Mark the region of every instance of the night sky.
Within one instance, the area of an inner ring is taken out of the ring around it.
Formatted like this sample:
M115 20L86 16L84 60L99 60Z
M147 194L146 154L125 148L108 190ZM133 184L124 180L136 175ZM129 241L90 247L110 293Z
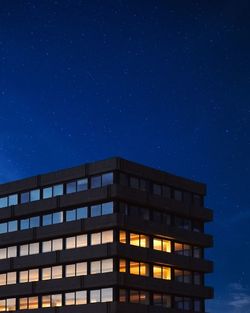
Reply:
M250 307L250 212L249 208L250 200L249 183L250 163L250 4L248 0L171 1L143 0L70 0L50 1L0 0L0 183L113 156L121 156L141 163L207 183L208 193L205 206L214 209L214 222L206 227L207 232L214 235L215 247L207 252L207 257L215 262L215 273L208 276L207 283L215 287L216 298L208 302L207 311L214 313L250 313Z

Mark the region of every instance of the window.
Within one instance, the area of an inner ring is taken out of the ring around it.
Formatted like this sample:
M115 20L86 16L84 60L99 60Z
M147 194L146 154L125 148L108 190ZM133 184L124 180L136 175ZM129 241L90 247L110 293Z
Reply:
M162 185L157 184L153 184L153 194L155 195L159 195L160 197L162 193L161 186Z
M113 242L113 230L107 230L109 231L104 231L99 233L95 233L91 234L91 245L103 244Z
M39 252L39 243L37 242L38 243L34 243L22 245L20 247L20 256L29 255L38 254Z
M13 195L8 196L8 206L17 205L18 203L18 196L17 194L13 194ZM0 201L1 203L1 198Z
M171 241L164 239L158 238L154 238L153 241L153 249L166 252L171 252Z
M62 212L57 212L52 214L52 223L55 224L62 223L63 221L63 212L61 211Z
M113 173L106 173L104 174L91 177L91 188L100 188L100 187L108 185L113 184Z
M120 289L119 292L119 302L126 302L127 300L127 293L125 289Z
M83 208L79 208L71 210L66 211L66 219L67 223L68 221L72 221L81 219L89 217L88 216L88 208L86 207L81 207Z
M66 192L67 194L74 193L77 191L76 185L76 181L72 181L74 182L70 182L66 184Z
M70 182L66 184L66 193L68 194L83 191L88 189L88 179L86 178L82 178L84 179L79 179L75 181Z
M171 308L171 296L165 294L159 293L154 293L153 296L153 304L157 306L162 306L167 308Z
M65 273L66 277L73 277L78 276L87 275L87 262L81 262L74 264L66 265L66 268Z
M130 274L137 275L145 276L149 276L149 265L145 263L141 262L130 261Z
M201 285L202 283L202 274L198 272L194 272L194 284L197 285Z
M198 195L199 194L194 194L193 197L193 202L196 207L200 207L203 206L203 200L202 196Z
M0 224L0 233L4 233L16 231L17 229L17 221L15 220L13 221L11 221L3 223Z
M0 300L0 311L15 311L16 309L16 299L14 298L10 298L6 299Z
M192 225L192 230L195 232L203 232L203 230L204 226L202 222L197 220L193 220Z
M90 273L93 274L97 274L101 273L112 272L113 270L113 259L103 259L105 260L92 261L90 264Z
M56 294L54 295L50 295L42 296L42 307L57 307L62 306L62 295L60 294Z
M182 201L182 192L179 190L174 190L174 199L178 201Z
M37 269L29 269L31 270L21 271L19 273L19 282L22 283L38 281L39 279L39 270Z
M113 173L105 173L107 174L103 174L102 177L102 186L104 186L108 185L113 184Z
M175 225L176 227L188 230L191 230L191 220L184 218L179 217L175 217Z
M171 271L170 267L162 266L158 265L154 265L153 268L153 277L156 278L160 279L171 280Z
M43 215L43 226L50 225L52 224L52 214L46 214L48 215Z
M57 196L63 195L63 184L61 184L53 186L53 195L54 197Z
M8 206L8 198L6 197L2 197L4 198L0 198L0 208L3 208Z
M52 187L46 187L48 188L43 188L43 199L47 199L52 197L53 195L53 191Z
M92 218L93 217L104 215L111 214L113 213L113 202L108 202L106 203L100 204L91 206L90 210L90 214Z
M119 262L119 272L126 272L126 260L124 259L120 259Z
M21 204L26 203L30 201L30 196L29 192L23 192L25 193L21 193Z
M130 233L130 244L133 245L137 246L144 247L148 248L149 246L149 237L145 235L140 234Z
M85 233L84 235L80 235L66 238L66 249L70 249L82 247L86 247L87 245L87 236Z
M103 289L91 290L90 293L90 303L103 302L109 302L113 301L113 289L111 288L101 288Z
M53 239L55 240L51 240L42 242L42 251L43 253L48 252L62 250L63 248L63 240L61 239Z
M194 299L194 311L197 312L202 312L202 306L203 308L202 301L203 300L198 299Z
M122 243L126 244L126 232L124 231L120 231L119 234L119 242Z
M101 289L101 302L109 302L113 301L113 288L105 288Z
M17 279L15 278L17 277L16 272L10 272L8 273L0 274L0 286L15 284L16 284Z
M191 310L192 306L192 302L191 298L185 297L175 297L174 299L175 303L173 304L175 304L175 308L177 309L184 310Z
M86 304L87 302L87 292L85 291L76 291L78 292L74 292L66 293L65 296L65 305L77 305Z
M78 193L80 191L84 191L88 189L88 180L86 177L85 179L81 179L77 180L77 189Z
M192 256L192 250L191 246L187 244L177 243L175 241L174 246L174 253L178 255L191 256Z
M40 189L35 189L37 190L31 190L30 193L29 201L32 201L30 202L40 200Z
M42 280L58 279L62 278L62 266L52 266L54 267L43 268L42 271Z
M194 246L196 247L193 247L193 257L196 258L202 258L203 251L202 248L198 247Z
M34 309L38 308L38 297L29 297L27 298L20 298L19 301L19 308L20 310L29 309Z
M175 269L174 271L175 281L185 283L192 283L192 273L190 271Z
M17 247L15 246L11 246L13 247L8 247L7 250L7 258L10 258L18 256L17 255Z
M145 304L149 304L149 292L136 290L130 290L129 297L129 301L132 303L138 303Z
M43 188L43 199L47 199L49 198L58 196L63 195L63 184L57 184L59 185L55 185L50 187Z

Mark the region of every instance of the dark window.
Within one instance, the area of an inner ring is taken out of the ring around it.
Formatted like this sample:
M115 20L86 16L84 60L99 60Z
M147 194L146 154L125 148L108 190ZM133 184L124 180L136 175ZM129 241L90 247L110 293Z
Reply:
M130 187L137 189L139 189L139 179L135 177L130 177Z
M157 184L153 184L153 194L161 196L162 192L162 190L161 185Z
M102 186L104 186L108 185L113 184L113 173L105 173L107 174L103 174L102 177Z
M93 176L95 177L91 177L91 188L97 188L101 187L101 176Z
M202 196L195 194L193 196L193 200L194 204L196 207L200 207L203 206L203 200Z
M21 193L21 203L25 203L29 202L29 192L24 192L26 193Z
M119 302L126 302L127 300L126 290L124 289L120 289L119 292Z
M174 190L174 199L178 201L182 201L182 192L178 190Z
M153 221L156 222L161 223L162 221L162 215L160 211L155 211L157 210L153 211Z
M162 196L165 198L171 198L171 191L170 187L166 186L162 186Z
M77 189L78 193L80 191L84 191L88 189L88 179L87 178L83 179L77 180Z
M70 182L66 184L66 193L68 194L73 193L77 191L76 188L76 181L72 182Z

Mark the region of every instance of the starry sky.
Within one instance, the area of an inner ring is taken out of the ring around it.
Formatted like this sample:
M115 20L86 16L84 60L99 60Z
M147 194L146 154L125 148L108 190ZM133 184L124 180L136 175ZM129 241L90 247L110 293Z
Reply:
M113 156L121 156L141 163L207 183L206 207L214 209L214 222L206 226L206 231L215 236L215 247L207 252L207 258L215 261L215 272L207 277L207 284L215 287L215 299L207 303L207 311L214 313L250 313L250 233L249 229L250 213L249 207L250 141L250 5L248 0L171 1L145 0L64 0L52 1L0 0L0 183Z

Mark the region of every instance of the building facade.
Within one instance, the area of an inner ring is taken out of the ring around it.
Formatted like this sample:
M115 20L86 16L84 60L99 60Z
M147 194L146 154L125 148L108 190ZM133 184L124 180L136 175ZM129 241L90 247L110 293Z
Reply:
M213 245L212 237L204 232L204 224L212 220L212 211L204 206L205 185L119 158L111 158L106 160L29 178L0 185L0 311L13 311L51 313L97 312L104 313L158 313L205 312L205 300L213 297L213 288L205 286L205 275L213 270L212 262L204 258L204 250Z

